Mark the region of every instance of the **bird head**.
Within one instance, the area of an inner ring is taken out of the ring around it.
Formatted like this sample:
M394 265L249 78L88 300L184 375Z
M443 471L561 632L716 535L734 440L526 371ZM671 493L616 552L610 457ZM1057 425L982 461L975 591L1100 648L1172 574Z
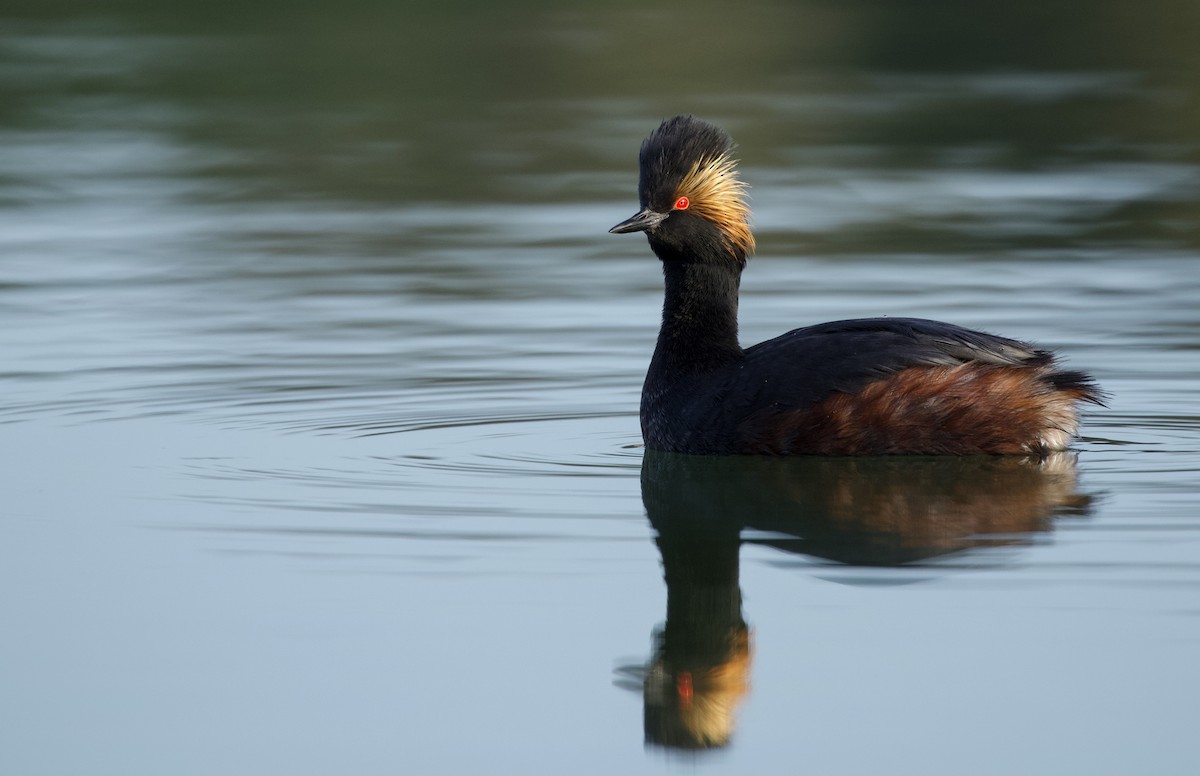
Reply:
M746 184L740 180L732 153L735 144L722 128L690 116L677 116L664 121L642 144L639 159L640 166L639 195L641 211L610 229L611 233L646 232L653 250L664 260L682 259L731 258L741 266L754 249L754 240L749 223L750 213L746 198Z

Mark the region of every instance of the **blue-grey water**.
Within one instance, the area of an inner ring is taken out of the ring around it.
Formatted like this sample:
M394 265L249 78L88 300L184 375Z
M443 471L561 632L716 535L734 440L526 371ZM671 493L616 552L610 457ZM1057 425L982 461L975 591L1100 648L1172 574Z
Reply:
M927 3L751 5L448 4L114 3L110 8L59 0L13 3L0 13L0 618L0 771L6 774L657 773L1193 774L1200 768L1200 103L1196 9L1176 2L931 7ZM661 305L660 269L642 239L605 233L636 209L636 147L663 116L694 111L734 133L753 194L759 250L743 281L742 330L746 344L819 320L887 314L939 318L1053 346L1110 392L1109 406L1088 411L1073 455L1043 464L987 461L712 461L643 454L636 411Z

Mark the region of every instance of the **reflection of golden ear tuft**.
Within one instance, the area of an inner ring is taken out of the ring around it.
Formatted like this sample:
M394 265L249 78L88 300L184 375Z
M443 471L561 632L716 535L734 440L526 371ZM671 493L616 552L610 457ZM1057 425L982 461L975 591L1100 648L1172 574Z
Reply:
M694 667L690 670L671 665L660 657L652 666L647 675L645 699L648 706L657 706L657 730L647 730L648 741L667 747L686 749L720 748L728 745L736 725L736 711L749 689L749 673L751 661L750 632L743 626L730 634L730 647L724 661L707 667ZM677 690L686 686L686 698Z
M736 723L735 711L749 689L750 648L748 630L742 630L735 636L729 659L693 677L691 703L680 709L680 721L700 747L723 747L729 743Z

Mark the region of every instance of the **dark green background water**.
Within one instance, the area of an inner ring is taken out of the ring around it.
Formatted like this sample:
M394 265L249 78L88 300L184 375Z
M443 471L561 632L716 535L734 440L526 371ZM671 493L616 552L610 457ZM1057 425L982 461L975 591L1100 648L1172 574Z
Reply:
M0 769L7 773L453 773L494 772L655 773L684 766L712 772L1194 774L1200 559L1200 10L1186 2L676 4L112 3L8 2L0 12L0 458L6 499L0 515ZM741 462L709 469L642 458L635 408L662 301L658 266L641 239L605 234L635 209L636 147L661 118L682 111L720 122L735 135L752 191L759 251L743 282L742 329L747 344L819 320L879 314L940 318L1054 346L1113 394L1109 407L1087 415L1076 461L1048 475L924 461L887 468ZM742 594L754 653L726 748L695 757L644 744L642 676L655 671L653 632L668 611L662 556L729 560L728 545L689 534L694 523L741 535L740 574L709 583Z

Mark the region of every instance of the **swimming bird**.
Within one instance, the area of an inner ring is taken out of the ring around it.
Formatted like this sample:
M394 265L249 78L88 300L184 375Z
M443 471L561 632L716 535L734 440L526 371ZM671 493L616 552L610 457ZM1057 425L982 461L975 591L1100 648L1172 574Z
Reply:
M720 127L688 115L664 120L640 146L639 212L609 230L613 233L643 232L662 264L666 286L662 323L641 396L640 417L645 446L657 450L696 454L935 455L1045 455L1066 448L1077 429L1080 402L1102 403L1102 393L1087 373L1058 368L1054 353L1023 342L931 320L887 317L844 320L799 328L743 350L738 340L739 279L755 246L744 182L739 177L732 138Z

